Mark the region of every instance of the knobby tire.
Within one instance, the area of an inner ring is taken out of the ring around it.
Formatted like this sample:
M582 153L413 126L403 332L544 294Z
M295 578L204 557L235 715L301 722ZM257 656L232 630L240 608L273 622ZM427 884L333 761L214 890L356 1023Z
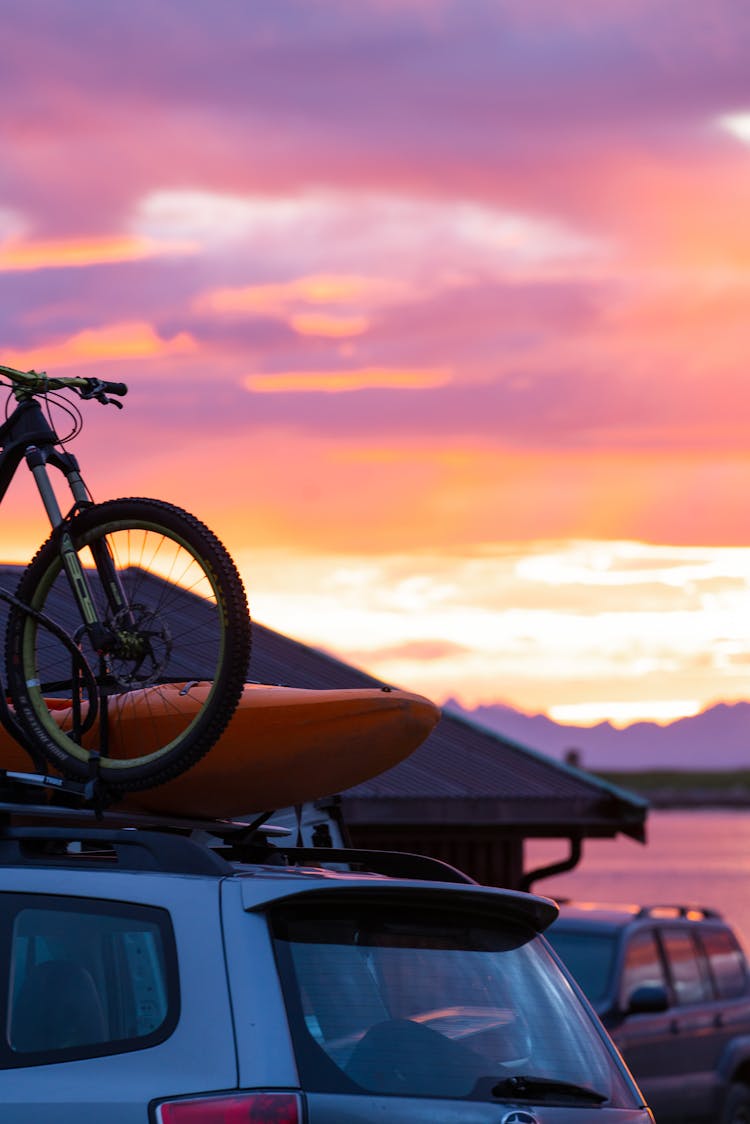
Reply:
M54 534L40 549L22 575L15 595L20 602L54 619L80 645L91 668L102 668L96 721L86 726L87 699L81 690L84 718L77 728L70 714L61 719L61 702L75 692L69 668L70 654L33 616L14 604L9 612L6 635L6 663L8 686L17 718L34 747L63 775L79 781L89 779L91 751L103 749L98 772L104 791L112 796L154 786L182 774L210 750L230 721L244 688L250 652L251 628L244 588L234 563L217 537L198 519L174 505L158 500L134 498L109 501L84 510L66 526L87 575L99 617L118 635L118 650L107 654L105 667L91 646L61 561L58 539ZM97 577L90 548L106 540L127 599L127 612L114 612ZM186 712L187 701L195 713Z

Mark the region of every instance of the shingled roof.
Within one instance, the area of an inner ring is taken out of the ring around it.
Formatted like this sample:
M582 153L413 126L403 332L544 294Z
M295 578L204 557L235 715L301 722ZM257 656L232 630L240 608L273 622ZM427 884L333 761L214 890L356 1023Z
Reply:
M496 824L523 829L525 836L613 836L621 832L643 842L648 804L639 797L509 739L446 710L434 731L410 757L378 776L342 793L343 816L348 824L367 823ZM319 689L380 686L383 682L320 650L301 643L256 623L254 629L250 674L253 681Z
M429 738L408 758L390 770L340 794L344 818L348 825L421 825L427 828L483 826L523 835L578 839L588 836L613 837L621 832L643 842L648 804L639 797L509 739L446 710ZM324 652L255 622L253 633L253 647L247 681L315 689L383 686L382 681ZM22 567L0 564L0 584L13 591ZM185 592L184 616L204 611L198 599ZM189 677L200 677L202 669L194 668ZM65 616L62 604L59 608L62 624Z

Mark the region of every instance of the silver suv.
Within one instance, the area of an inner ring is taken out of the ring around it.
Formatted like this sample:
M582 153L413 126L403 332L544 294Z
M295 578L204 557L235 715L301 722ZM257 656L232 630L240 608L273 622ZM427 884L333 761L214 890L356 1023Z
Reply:
M147 820L0 803L0 941L3 949L0 995L3 1124L369 1124L434 1124L649 1124L653 1119L605 1031L540 934L556 916L557 907L542 897L478 886L450 867L418 856L289 847L287 833L264 825Z

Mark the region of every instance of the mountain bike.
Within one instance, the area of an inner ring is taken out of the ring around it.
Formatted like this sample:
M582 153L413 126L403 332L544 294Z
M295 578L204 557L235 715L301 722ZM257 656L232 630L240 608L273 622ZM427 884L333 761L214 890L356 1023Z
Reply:
M74 398L120 407L127 385L93 378L57 377L0 366L0 386L8 389L4 421L0 426L0 503L23 460L30 470L53 530L22 574L15 591L0 590L0 599L8 605L5 636L6 691L1 689L0 721L32 757L39 770L40 757L72 781L95 782L108 797L161 783L183 772L209 751L228 723L244 689L250 652L251 626L243 583L226 548L200 520L178 507L158 499L126 498L94 503L76 458L64 447L82 430L82 415ZM63 513L53 482L61 479L49 470L61 473L73 499L70 510Z

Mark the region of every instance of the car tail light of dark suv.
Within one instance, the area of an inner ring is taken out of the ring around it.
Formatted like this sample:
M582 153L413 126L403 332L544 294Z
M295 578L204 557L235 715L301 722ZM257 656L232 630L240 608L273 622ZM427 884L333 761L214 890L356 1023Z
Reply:
M301 1124L302 1117L298 1094L281 1091L269 1092L256 1092L238 1093L183 1099L161 1103L156 1110L156 1124Z

